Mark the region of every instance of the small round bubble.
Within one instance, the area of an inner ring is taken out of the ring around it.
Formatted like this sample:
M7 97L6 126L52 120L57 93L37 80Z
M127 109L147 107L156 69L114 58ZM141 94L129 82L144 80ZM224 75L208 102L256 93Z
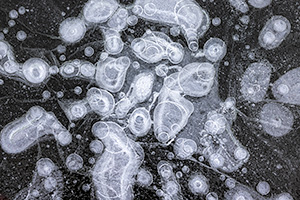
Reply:
M94 164L96 161L94 157L90 157L88 160L88 161L90 164Z
M48 73L49 65L43 60L39 58L30 58L24 63L22 67L22 71L24 76L27 81L33 84L39 84L43 82L48 77Z
M57 98L61 98L65 95L64 94L62 91L58 91L56 95L57 95Z
M90 184L83 184L82 186L82 190L85 192L89 191L91 188Z
M175 172L177 173L175 174L177 178L182 178L183 177L183 173L181 171L177 171L179 172Z
M44 99L49 99L51 97L51 93L47 90L45 90L45 92L44 90L42 94L43 98Z
M188 182L188 186L192 193L195 194L205 194L207 193L209 189L208 180L201 174L196 174L191 177Z
M60 71L59 70L57 66L50 66L49 69L49 73L52 75L56 74Z
M56 188L57 184L57 180L53 177L47 177L44 181L44 187L46 191L51 192Z
M235 180L231 178L227 178L225 182L226 187L228 187L230 189L234 188L236 185L236 181Z
M86 32L86 28L84 20L77 18L72 17L66 19L60 24L59 29L59 34L63 41L67 42L68 43L75 43L81 40L84 36Z
M221 23L221 19L218 17L216 17L212 19L212 22L213 26L219 26Z
M187 167L186 165L182 167L182 172L185 173L189 173L190 170L188 166Z
M83 76L88 77L93 77L95 75L96 71L96 70L95 66L91 63L85 63L80 66L80 71Z
M138 22L138 18L134 15L130 15L127 19L127 24L130 26L135 26Z
M50 175L54 170L55 166L52 160L48 158L42 158L38 160L36 164L37 171L39 176L46 177Z
M80 95L82 92L82 88L80 86L76 86L74 89L74 93L78 95Z
M64 55L60 55L59 60L61 61L65 61L66 60L66 56Z
M15 20L9 20L8 22L8 26L11 27L15 26L16 24Z
M67 131L63 131L59 133L56 137L56 138L60 144L60 145L65 146L71 143L72 141L72 135Z
M93 48L90 46L89 46L85 48L84 51L84 55L88 57L90 57L94 55L94 48Z
M139 69L140 67L140 65L138 61L134 61L133 63L132 61L132 67L135 69Z
M66 160L66 164L69 170L72 171L76 171L82 168L83 166L83 160L81 156L75 153L73 153L69 155Z
M58 45L56 49L58 53L60 53L61 54L66 52L66 46L59 44L61 45Z
M270 186L268 182L264 181L260 181L257 185L256 188L257 192L261 194L262 195L267 195L270 191Z
M241 22L245 25L249 24L250 18L248 15L243 15L240 19Z
M21 15L25 14L26 10L25 7L22 6L18 8L18 11L20 15Z
M21 30L17 32L16 37L19 41L24 41L27 37L27 33Z
M103 152L104 148L104 147L103 143L99 140L93 140L89 145L89 147L90 151L96 154L101 154Z
M4 34L8 34L9 30L8 28L4 28L3 31Z
M153 181L153 177L151 173L148 171L144 169L140 169L138 172L137 177L137 179L136 177L138 183L143 186L149 186L151 185Z
M9 17L12 19L17 19L18 17L18 12L15 10L11 10L9 13Z

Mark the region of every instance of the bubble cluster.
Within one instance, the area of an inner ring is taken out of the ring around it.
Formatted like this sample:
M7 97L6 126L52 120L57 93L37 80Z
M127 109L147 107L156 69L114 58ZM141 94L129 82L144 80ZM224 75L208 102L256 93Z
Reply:
M54 5L35 4L29 2L2 9L8 18L1 30L0 37L0 108L3 113L0 137L3 159L1 163L4 179L9 182L0 184L6 192L9 185L20 184L11 188L9 197L15 199L102 199L113 200L150 199L181 200L185 199L228 200L290 200L299 198L294 185L297 173L297 148L300 96L300 69L297 65L297 30L298 4L291 1L253 0L202 1L190 0L137 0L133 1L101 0L90 0L73 4L64 1ZM32 175L21 179L28 182L17 183L25 169Z

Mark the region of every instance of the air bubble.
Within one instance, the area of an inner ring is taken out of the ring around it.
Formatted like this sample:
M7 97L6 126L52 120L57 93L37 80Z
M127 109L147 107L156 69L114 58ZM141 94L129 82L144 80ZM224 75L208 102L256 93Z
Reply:
M225 159L221 154L217 153L214 153L210 155L209 158L209 162L210 166L217 169L217 168L221 168L224 164L225 163Z
M120 101L116 103L116 106L115 113L118 118L123 118L127 115L129 111L133 106L132 107L132 102L126 97L120 100Z
M174 151L177 157L181 158L182 159L186 159L192 156L197 150L197 145L195 141L191 139L182 138L178 138L175 143L174 147Z
M280 194L275 196L274 199L275 200L294 200L294 198L288 193L284 192Z
M183 173L181 171L177 171L179 172L175 172L177 173L175 174L178 179L183 177Z
M141 73L134 77L133 83L131 84L130 89L131 87L131 91L129 94L128 98L134 103L141 103L147 100L151 94L152 93L152 89L154 82L154 77L153 73L149 72L144 72L146 73Z
M74 89L74 93L77 95L80 95L82 92L82 88L80 86L76 86Z
M11 10L9 13L9 17L12 19L17 19L18 17L18 12L15 10Z
M86 96L89 105L93 111L100 115L104 117L110 115L113 111L115 107L115 101L112 95L112 94L105 90L93 87L89 89L87 93L87 98Z
M270 5L272 1L273 0L248 0L248 3L255 8L261 9L266 7Z
M290 32L291 30L291 25L288 19L280 15L275 15L268 20L262 29L259 34L258 40L260 46L267 50L270 50L279 47L280 45Z
M241 147L237 147L234 152L234 157L238 160L244 160L249 156L249 152L245 149Z
M184 56L184 50L182 45L178 43L174 43L174 42L167 45L167 52L166 50L167 56L169 60L172 64L178 64L183 60Z
M24 41L27 37L27 36L26 32L25 32L21 30L22 31L18 31L16 35L17 39L20 41Z
M236 181L235 180L231 178L227 178L225 182L226 187L230 189L233 189L236 185Z
M132 61L132 67L135 69L139 69L140 67L140 65L138 61L134 61L133 63Z
M179 72L179 74L178 78L179 84L185 94L194 97L199 97L206 96L210 91L213 85L215 74L216 73L213 64L207 62L199 63L195 62L187 65Z
M294 123L294 117L292 112L286 107L277 103L269 103L265 104L260 112L259 117L260 115L260 121L265 132L271 136L276 137L281 137L289 133L292 129L292 127Z
M115 0L107 0L99 1L89 0L85 5L83 9L83 16L86 21L90 23L101 23L107 21L113 14L117 9L119 5L118 4Z
M115 30L120 31L121 31L128 27L127 26L128 10L124 8L119 8L110 18L107 23L107 25L111 28Z
M207 194L209 190L209 186L207 178L201 174L195 174L190 177L188 181L188 186L192 193L196 195L201 194Z
M11 27L15 26L16 24L17 23L13 20L9 20L8 22L8 26Z
M59 58L59 60L63 62L64 61L66 60L66 56L64 55L60 55Z
M113 93L119 92L124 84L127 70L129 67L131 63L130 59L126 56L122 56L115 59L110 57L103 61L99 61L97 64L97 70L95 78L98 85L104 89L105 89Z
M84 36L86 32L86 28L85 24L83 20L79 18L77 18L71 17L73 18L68 18L66 19L60 24L59 29L59 34L63 41L67 43L75 43L81 40Z
M90 151L96 154L101 154L103 152L104 148L104 146L102 142L98 140L93 140L89 145L89 147Z
M127 24L130 26L135 26L138 22L138 18L134 15L130 15L127 19Z
M271 68L273 67L270 63L266 62L257 62L249 65L249 66L244 73L242 77L241 84L241 88L240 90L244 98L249 101L256 103L262 101L264 98L268 89L271 75Z
M268 182L264 181L261 181L257 184L256 189L261 195L267 195L270 191L270 186Z
M18 8L18 11L20 15L24 15L26 11L25 7L22 6Z
M70 119L73 120L81 119L88 113L86 105L82 102L77 102L70 106L69 111L70 115Z
M247 15L243 15L240 19L241 22L245 25L249 24L250 21L250 17Z
M149 111L144 108L145 107L139 107L141 108L136 108L132 113L129 118L129 123L128 125L130 130L134 135L138 137L142 137L146 135L149 131L151 127L151 120Z
M61 45L58 45L56 49L58 53L60 53L61 54L66 52L66 46L59 44Z
M44 91L43 91L42 95L43 99L47 100L48 99L51 97L51 93L47 90L46 90Z
M82 185L82 189L84 192L88 192L91 188L90 184L84 184Z
M61 131L56 137L57 141L61 144L60 145L64 146L69 145L72 141L72 135L67 131Z
M81 156L75 153L73 153L69 155L66 159L66 165L70 171L77 171L83 167L83 160Z
M94 49L90 46L89 46L85 48L84 51L84 55L88 57L90 57L94 55Z
M80 73L85 77L90 78L94 78L94 77L96 73L96 67L91 63L85 62L87 63L83 63L80 67Z
M104 38L105 36L104 45L105 51L109 54L116 55L122 52L122 51L124 47L124 43L121 38L120 34L116 31L110 30L108 30L104 32Z
M180 27L176 26L172 26L170 29L170 34L175 37L179 36L180 34Z
M65 94L61 91L59 91L56 93L57 97L58 98L62 98L64 95Z
M246 0L229 0L230 4L237 10L243 13L245 13L249 11L249 7L245 1Z
M20 64L19 64L16 62L12 60L9 60L5 62L3 66L3 67L5 71L6 72L10 74L14 74L17 73L17 72L20 68Z
M58 183L57 184L57 180L53 177L47 177L44 181L44 187L46 191L51 192L56 188Z
M54 171L55 165L51 159L47 158L41 158L41 160L40 158L36 164L37 171L39 175L40 176L45 177L50 176L53 171Z
M189 167L185 165L185 166L182 167L182 172L186 174L188 174L190 172L190 168Z
M217 193L213 192L211 192L206 195L206 200L218 200L219 199Z
M280 19L277 19L273 21L273 29L277 32L283 32L287 29L288 25L287 24L284 20Z
M205 57L210 61L215 62L219 61L225 57L227 51L227 47L225 43L225 42L218 38L211 38L204 44L204 48L203 46Z
M140 169L137 174L137 176L136 180L138 184L144 187L148 187L152 184L153 180L153 176L149 171L144 169Z
M221 19L218 17L216 17L212 19L212 22L213 26L219 26L221 23Z
M39 58L31 58L24 63L22 67L22 71L26 80L33 84L39 84L43 82L48 78L49 74L49 66L46 62Z
M159 174L162 178L167 180L168 179L173 175L173 169L171 165L169 165L171 164L165 161L160 161L157 166L157 169Z
M9 30L8 28L4 28L3 31L4 34L8 34Z

